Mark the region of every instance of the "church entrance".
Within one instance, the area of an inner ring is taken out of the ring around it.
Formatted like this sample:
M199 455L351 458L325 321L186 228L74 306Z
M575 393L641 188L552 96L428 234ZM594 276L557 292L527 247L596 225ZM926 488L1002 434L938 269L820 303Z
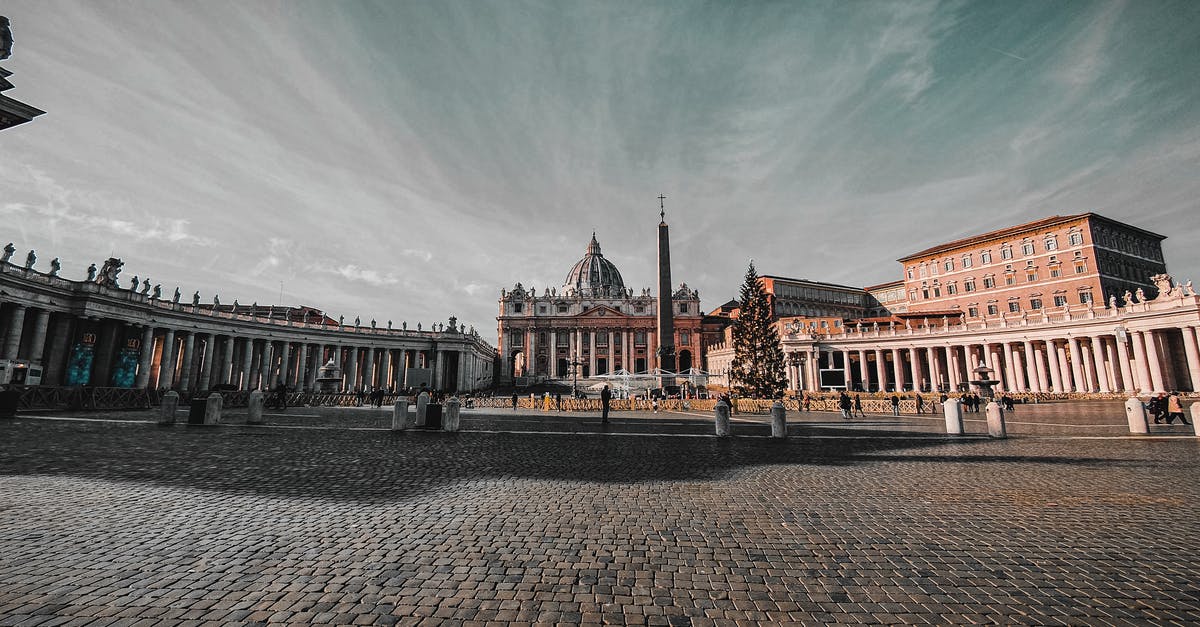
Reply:
M608 373L608 366L606 358L597 358L597 370L596 375L599 376L604 375Z
M569 376L569 361L565 358L558 358L556 366L555 375L557 378L561 378Z
M692 353L688 350L683 350L679 352L679 360L678 371L682 373L693 367L692 358Z
M646 358L635 358L635 373L643 373L647 372L647 367Z

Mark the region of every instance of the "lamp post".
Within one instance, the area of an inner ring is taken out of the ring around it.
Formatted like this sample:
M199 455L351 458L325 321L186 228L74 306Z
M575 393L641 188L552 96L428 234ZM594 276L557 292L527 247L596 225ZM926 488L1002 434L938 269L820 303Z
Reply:
M571 369L573 381L572 396L574 398L578 398L578 391L577 387L579 370L583 363L582 360L576 359L568 362Z

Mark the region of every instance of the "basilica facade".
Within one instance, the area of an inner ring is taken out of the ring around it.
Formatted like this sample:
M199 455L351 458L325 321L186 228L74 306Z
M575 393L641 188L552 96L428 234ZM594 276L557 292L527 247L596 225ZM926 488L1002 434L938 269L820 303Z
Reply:
M658 367L659 341L656 336L658 299L648 287L636 291L626 286L617 267L603 255L594 233L583 257L570 268L561 287L538 289L517 284L510 290L502 290L497 320L502 364L498 379L502 385L521 379L585 379L624 370L633 373L648 373ZM698 292L682 284L670 295L677 372L700 367L702 362L700 332L703 315Z

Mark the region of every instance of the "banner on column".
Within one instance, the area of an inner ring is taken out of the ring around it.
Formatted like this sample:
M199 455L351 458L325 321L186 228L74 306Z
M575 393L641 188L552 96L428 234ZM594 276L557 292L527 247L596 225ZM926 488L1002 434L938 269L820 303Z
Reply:
M72 346L65 376L65 386L83 386L89 384L94 360L97 335L93 332L83 332Z
M140 337L126 337L124 342L114 361L110 383L112 387L130 388L134 387L140 353L141 341Z

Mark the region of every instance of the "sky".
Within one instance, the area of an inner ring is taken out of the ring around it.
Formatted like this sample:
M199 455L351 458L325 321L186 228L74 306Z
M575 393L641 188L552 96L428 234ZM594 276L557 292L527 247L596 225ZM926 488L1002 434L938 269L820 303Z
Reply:
M125 281L136 275L209 302L308 305L351 319L431 324L454 315L494 342L499 291L513 286L558 287L595 235L631 289L654 288L659 195L666 195L674 281L698 289L706 310L735 297L750 260L762 273L860 286L900 279L899 257L950 240L1052 215L1094 212L1162 234L1168 269L1181 281L1200 276L1200 1L743 2L515 0L217 2L20 0L4 4L15 38L8 95L48 112L34 121L0 132L0 240L37 252L41 270L60 257L63 277L83 279L87 265L120 256Z

